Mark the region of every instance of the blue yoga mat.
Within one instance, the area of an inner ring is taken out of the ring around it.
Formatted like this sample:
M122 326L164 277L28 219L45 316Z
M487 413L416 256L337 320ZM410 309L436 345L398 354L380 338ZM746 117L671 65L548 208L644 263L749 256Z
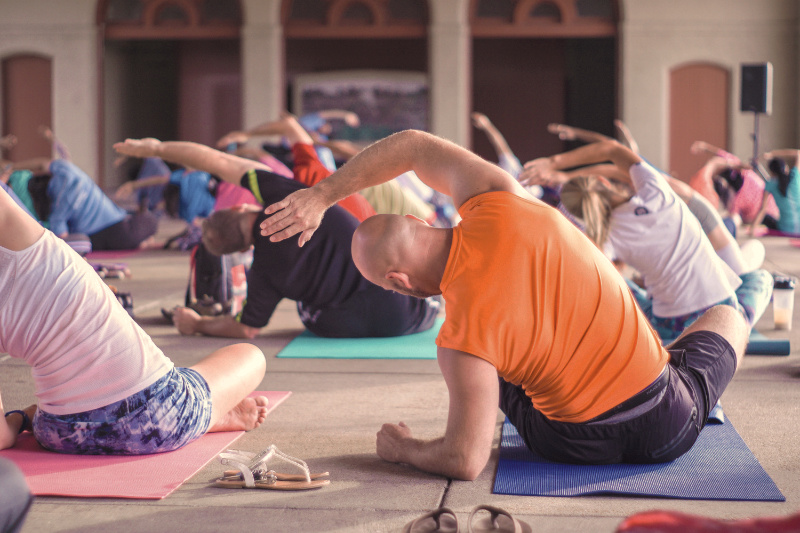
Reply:
M305 331L289 343L277 356L281 358L326 358L349 359L436 359L437 351L435 340L444 319L439 317L432 328L424 332L396 337L347 338L324 338Z
M503 427L499 459L493 493L498 494L538 496L570 496L606 494L710 500L786 501L783 495L730 423L707 425L691 450L671 463L650 464L576 465L549 462L536 455L526 447L513 425L506 419Z

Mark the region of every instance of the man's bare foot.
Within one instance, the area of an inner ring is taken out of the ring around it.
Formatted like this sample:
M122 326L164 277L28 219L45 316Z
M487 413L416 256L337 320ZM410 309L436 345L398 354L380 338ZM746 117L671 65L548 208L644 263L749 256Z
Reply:
M261 425L265 419L267 412L268 399L262 395L254 398L249 397L244 399L213 426L209 428L208 432L239 431L248 431L256 428Z

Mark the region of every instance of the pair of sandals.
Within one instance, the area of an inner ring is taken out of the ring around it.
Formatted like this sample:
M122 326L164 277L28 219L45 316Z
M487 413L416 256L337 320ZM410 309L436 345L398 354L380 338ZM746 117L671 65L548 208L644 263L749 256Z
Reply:
M472 510L467 521L468 533L531 533L532 529L530 525L515 518L505 510L489 505L479 505ZM402 533L421 533L426 532L455 533L459 532L458 520L454 512L445 506L437 509L419 517L405 526ZM485 514L484 511L488 512L489 516L477 516Z
M258 453L247 452L229 449L219 455L220 462L224 465L235 466L238 470L226 470L221 477L212 480L214 486L225 488L247 488L294 491L316 489L328 485L330 480L325 478L329 477L329 472L317 473L311 473L305 462L282 452L273 444L268 448ZM267 463L274 458L292 465L301 470L302 474L289 474L276 472L268 467Z

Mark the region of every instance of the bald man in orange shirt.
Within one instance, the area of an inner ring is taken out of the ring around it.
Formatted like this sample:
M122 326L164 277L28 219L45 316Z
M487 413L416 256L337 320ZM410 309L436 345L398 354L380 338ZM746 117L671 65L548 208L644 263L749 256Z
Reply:
M277 242L299 233L299 246L309 241L328 207L354 192L412 170L430 187L451 196L463 220L456 228L433 228L414 218L378 214L362 223L352 239L353 258L364 276L383 288L420 297L443 294L447 316L436 341L438 362L449 391L450 407L444 437L428 441L416 439L404 423L383 425L377 436L377 454L387 461L410 464L425 471L468 480L476 478L488 462L496 426L498 402L531 449L551 460L577 463L660 462L674 459L692 447L711 410L733 376L746 346L747 328L740 314L730 307L713 307L665 350L616 269L592 243L558 212L531 196L504 171L466 150L430 134L410 130L388 137L368 147L332 176L313 187L296 192L265 209L271 216L261 224L262 234ZM641 161L632 153L629 161L614 161L628 167Z

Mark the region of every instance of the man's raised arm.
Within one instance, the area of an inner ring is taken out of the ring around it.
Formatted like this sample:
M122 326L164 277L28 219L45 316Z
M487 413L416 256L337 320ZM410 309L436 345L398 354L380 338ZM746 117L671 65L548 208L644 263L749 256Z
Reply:
M142 158L155 157L186 167L201 170L215 175L228 182L238 185L242 176L251 169L273 170L268 166L259 162L229 154L198 143L178 141L169 141L163 142L153 138L131 139L114 144L114 148L118 153L129 156Z
M451 142L418 130L406 130L383 139L364 149L328 178L311 188L293 193L281 201L267 207L264 213L273 215L261 224L261 235L270 235L273 242L283 240L299 233L299 246L304 245L319 225L325 211L336 202L362 189L383 183L411 170L427 185L451 197L455 206L459 207L472 196L491 191L508 191L530 199L529 194L507 173L473 153Z

